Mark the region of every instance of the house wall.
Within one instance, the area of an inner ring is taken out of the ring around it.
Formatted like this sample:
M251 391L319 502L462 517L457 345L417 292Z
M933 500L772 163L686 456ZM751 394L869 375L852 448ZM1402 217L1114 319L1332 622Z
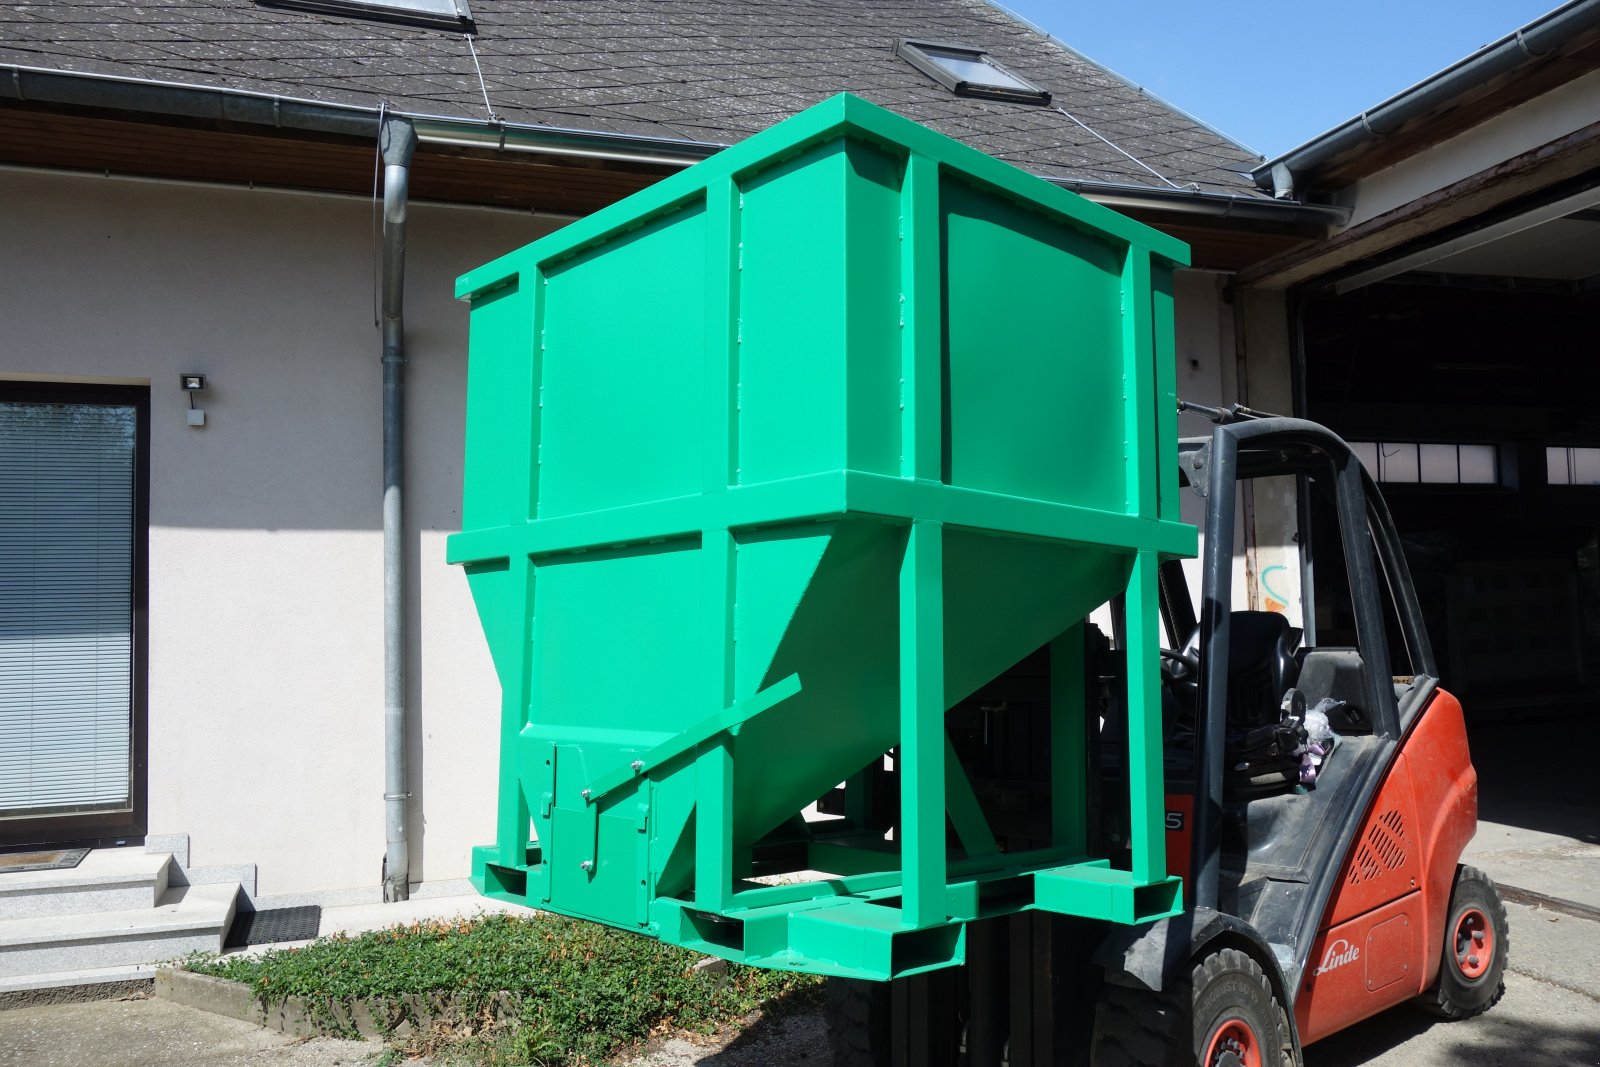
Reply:
M11 268L0 292L0 377L150 384L149 826L152 833L189 833L194 865L257 863L261 895L378 885L383 849L380 341L373 323L375 251L370 204L356 199L0 171L0 228ZM444 561L444 536L459 526L459 472L464 396L466 308L452 299L454 276L536 236L551 225L525 215L413 205L407 283L408 568L411 582L412 879L463 877L470 843L492 836L494 744L499 696L465 583ZM206 372L205 428L188 427L179 373Z
M149 831L191 834L193 865L256 863L261 897L354 890L376 897L383 849L380 337L373 325L375 250L371 204L358 199L0 169L0 226L11 271L0 293L0 379L142 383L151 386ZM498 689L464 579L443 561L445 535L458 528L467 310L452 299L454 277L539 235L555 224L524 215L417 204L411 210L407 278L407 495L411 631L412 880L465 877L470 846L492 838ZM1218 275L1184 272L1177 281L1179 395L1211 404L1237 398L1234 327ZM207 373L206 427L186 425L182 372ZM1197 521L1199 500L1191 499L1184 516ZM1185 418L1185 433L1210 429Z

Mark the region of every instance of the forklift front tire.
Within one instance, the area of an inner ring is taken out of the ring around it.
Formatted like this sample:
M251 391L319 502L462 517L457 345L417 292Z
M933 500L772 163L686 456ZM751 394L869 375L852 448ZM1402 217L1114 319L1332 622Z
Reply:
M1106 983L1097 1008L1091 1058L1092 1067L1219 1067L1224 1064L1238 1064L1242 1067L1296 1067L1294 1048L1286 1010L1280 1005L1263 970L1249 955L1236 949L1224 948L1206 955L1193 969L1189 980L1158 994Z
M1467 1019L1489 1010L1504 994L1503 976L1509 947L1508 921L1502 899L1492 880L1480 870L1463 864L1458 868L1446 925L1438 978L1415 1002L1425 1011L1451 1021Z

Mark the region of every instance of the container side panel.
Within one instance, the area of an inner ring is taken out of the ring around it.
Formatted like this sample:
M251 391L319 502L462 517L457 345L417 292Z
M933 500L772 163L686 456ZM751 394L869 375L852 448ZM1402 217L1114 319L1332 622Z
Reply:
M546 285L542 372L539 519L698 493L702 489L704 370L709 327L705 320L705 215L703 202L654 221L616 241L550 268Z
M945 589L945 691L947 706L953 706L1032 652L1068 629L1126 585L1132 554L1112 548L1009 537L951 528L946 531L943 573Z
M959 180L948 178L940 186L945 263L947 452L945 477L953 485L1118 512L1125 507L1125 447L1120 284L1122 249Z
M768 686L792 673L800 675L801 693L747 723L736 740L734 845L748 845L895 744L898 734L898 607L897 570L905 539L905 527L869 520L839 522L760 686Z
M845 206L846 273L845 312L848 387L847 464L855 470L891 475L900 473L900 354L903 320L900 239L901 190L906 162L870 145L851 140L847 154L847 192Z
M508 563L503 559L467 565L465 569L470 590L502 688L516 688L520 680L518 673L519 661L515 659L515 630L508 625L513 594Z
M738 482L746 485L844 467L844 201L848 170L843 139L824 143L745 180L742 190L738 365L739 377Z
M737 537L734 693L736 700L755 695L825 551L834 527L808 523L799 526L771 527L742 533Z
M473 301L470 316L469 354L462 528L469 530L527 521L530 514L533 471L534 420L537 416L535 347L536 325L535 293L538 281L532 272Z
M698 538L624 549L591 552L542 562L537 568L532 721L542 736L557 737L571 729L602 728L655 744L719 710L717 696L704 692L700 555ZM586 773L596 777L614 768L588 762Z

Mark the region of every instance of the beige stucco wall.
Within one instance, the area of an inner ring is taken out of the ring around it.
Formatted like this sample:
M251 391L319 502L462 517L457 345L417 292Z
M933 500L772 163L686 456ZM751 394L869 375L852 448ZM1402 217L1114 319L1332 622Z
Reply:
M149 767L151 833L190 833L194 864L256 863L263 895L378 885L383 848L379 334L373 325L373 245L371 205L356 199L0 171L0 233L9 267L0 297L0 375L151 384ZM413 630L409 682L414 764L413 879L464 877L470 844L492 837L496 685L463 579L443 562L445 535L458 527L466 308L452 299L455 275L530 240L551 225L524 215L413 205L408 280L408 513ZM208 374L205 428L188 427L177 376L186 370Z
M0 236L11 271L0 291L0 377L147 383L151 386L149 769L151 833L190 833L194 864L258 864L262 896L377 888L383 848L379 337L373 325L374 252L370 204L357 199L0 170ZM412 205L407 284L407 508L412 630L410 676L413 880L465 877L470 845L492 838L498 689L462 575L444 564L444 537L458 527L467 309L451 298L454 276L537 236L554 224L517 214ZM1211 404L1236 399L1235 328L1220 276L1185 272L1177 281L1179 395ZM206 372L205 428L187 426L181 372ZM1200 501L1189 499L1184 516L1196 522ZM1184 419L1186 433L1209 426Z

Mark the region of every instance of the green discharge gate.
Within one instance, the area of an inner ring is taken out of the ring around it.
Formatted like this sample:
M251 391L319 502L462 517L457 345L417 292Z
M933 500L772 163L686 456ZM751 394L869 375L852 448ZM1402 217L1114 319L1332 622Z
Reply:
M1160 560L1195 554L1195 530L1177 521L1173 394L1172 270L1188 257L1183 244L858 99L841 95L461 279L457 294L472 303L463 525L448 554L464 567L504 692L496 843L474 850L474 880L485 894L631 929L746 963L883 979L962 961L964 921L1031 908L1131 922L1172 914L1180 898L1163 853L1156 573ZM1044 645L1051 648L1052 813L1049 847L1002 852L945 733L945 710ZM1124 871L1087 852L1081 619L1125 588L1129 637L1132 861ZM852 820L804 824L799 812L894 749L901 805L890 835ZM806 878L778 886L749 880L781 854Z

